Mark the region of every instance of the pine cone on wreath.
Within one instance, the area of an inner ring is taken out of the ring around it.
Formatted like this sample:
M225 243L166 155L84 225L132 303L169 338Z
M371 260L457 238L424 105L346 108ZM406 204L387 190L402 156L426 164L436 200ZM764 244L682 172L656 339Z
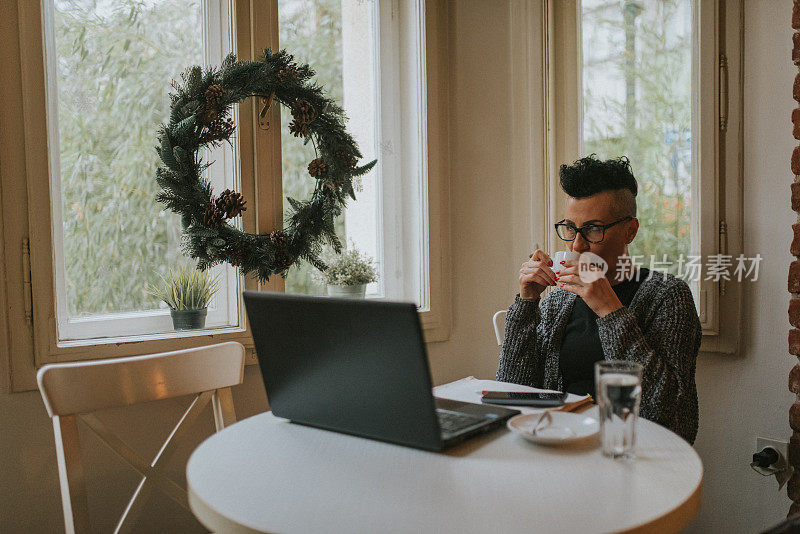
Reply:
M286 66L280 69L279 70L277 75L280 82L285 83L289 79L296 79L297 75L297 69L295 63L291 63Z
M238 245L228 251L228 260L230 264L237 267L241 267L244 261L246 254L246 249L242 246Z
M211 107L203 106L202 110L199 115L201 123L209 126L219 118L219 112L215 108Z
M222 225L224 221L224 213L220 210L213 204L207 207L203 215L203 221L204 225L210 228L219 229Z
M294 263L294 258L288 249L289 241L288 235L284 232L280 230L278 230L271 232L270 239L276 249L275 254L275 264L276 272L282 272L289 268Z
M289 241L287 234L284 231L277 230L270 233L270 239L274 246L278 249L284 249L288 247Z
M296 137L308 137L310 134L310 126L306 123L300 122L293 120L289 125L289 131Z
M223 213L226 219L230 219L236 217L246 210L246 202L240 193L234 192L229 189L225 189L215 201L215 206L219 211Z
M315 178L320 178L324 176L327 172L327 166L325 162L322 158L316 158L309 163L308 167L308 171L311 176Z
M232 118L223 118L218 116L217 118L211 121L208 125L207 130L200 138L200 142L204 143L225 138L234 128L235 126Z
M294 257L285 249L277 249L275 256L275 267L277 272L282 272L289 268L294 262Z
M220 102L224 96L225 92L223 88L216 84L211 84L206 90L204 96L206 104L210 107L218 107Z
M302 99L296 99L291 106L291 113L295 121L306 124L311 124L317 116L315 108L308 100Z
M224 89L220 85L213 84L207 88L204 94L205 101L202 107L200 116L202 124L210 125L219 118L220 113L219 112L220 103L225 93Z

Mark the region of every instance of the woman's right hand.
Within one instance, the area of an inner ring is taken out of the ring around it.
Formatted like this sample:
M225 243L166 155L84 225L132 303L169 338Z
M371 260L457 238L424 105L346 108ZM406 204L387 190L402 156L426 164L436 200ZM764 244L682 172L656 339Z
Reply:
M529 260L522 264L520 271L519 281L520 287L520 298L528 300L534 300L539 297L546 287L556 285L556 276L550 267L554 264L549 256L538 248L531 256Z

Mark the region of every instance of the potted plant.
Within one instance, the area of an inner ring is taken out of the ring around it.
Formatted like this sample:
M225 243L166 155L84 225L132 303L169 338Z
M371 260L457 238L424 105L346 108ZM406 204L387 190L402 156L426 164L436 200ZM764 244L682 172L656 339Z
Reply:
M186 266L181 266L176 269L171 269L167 276L162 276L162 283L160 287L148 286L148 292L166 303L169 308L175 330L199 329L204 328L208 305L219 288L219 282L212 277L210 271L202 271Z
M339 255L327 261L328 269L322 272L315 273L315 278L326 285L328 296L363 299L366 292L366 285L378 279L376 270L370 257L354 248L344 251Z

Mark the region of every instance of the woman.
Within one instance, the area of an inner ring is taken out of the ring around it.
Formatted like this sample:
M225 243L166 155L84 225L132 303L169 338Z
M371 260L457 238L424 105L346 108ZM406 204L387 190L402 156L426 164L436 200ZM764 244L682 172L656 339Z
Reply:
M594 393L593 366L599 360L629 360L643 365L641 416L665 426L693 444L698 428L698 409L695 379L695 363L701 339L701 328L691 291L684 281L669 274L633 268L627 263L628 245L636 236L639 225L636 215L637 184L626 159L602 161L590 156L561 167L560 184L567 195L565 218L556 225L557 233L574 253L591 252L601 257L609 267L604 277L587 283L578 275L577 261L566 261L558 276L554 273L552 259L544 252L537 249L521 267L519 276L520 292L509 309L497 376L498 380L582 394ZM548 285L557 287L542 300L539 296Z

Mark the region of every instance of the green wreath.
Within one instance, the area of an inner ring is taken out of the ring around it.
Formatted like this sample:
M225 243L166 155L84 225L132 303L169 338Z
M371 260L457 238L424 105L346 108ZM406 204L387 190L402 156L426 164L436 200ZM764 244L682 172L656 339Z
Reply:
M340 253L341 243L335 231L335 218L341 214L349 197L355 200L353 178L365 174L376 164L377 159L362 166L355 165L362 156L356 143L344 126L346 118L342 108L325 96L321 87L309 80L316 74L307 64L298 66L285 50L274 53L266 49L258 61L237 61L233 54L226 56L218 70L191 66L181 76L182 83L172 82L170 122L160 126L156 150L163 164L157 167L157 181L162 190L156 197L167 208L181 215L184 252L198 261L198 268L206 269L220 262L227 262L237 267L243 275L254 273L260 281L268 280L273 273L285 276L288 268L301 258L322 271L327 267L319 256L325 243ZM277 229L267 234L248 234L227 223L246 210L246 203L241 194L227 189L216 197L210 184L201 174L211 163L202 162L197 150L206 145L215 146L229 140L236 129L229 114L233 105L253 96L267 99L262 118L273 101L290 108L293 119L289 126L290 133L313 143L317 157L308 165L309 173L317 182L309 200L288 199L290 206L283 229Z

